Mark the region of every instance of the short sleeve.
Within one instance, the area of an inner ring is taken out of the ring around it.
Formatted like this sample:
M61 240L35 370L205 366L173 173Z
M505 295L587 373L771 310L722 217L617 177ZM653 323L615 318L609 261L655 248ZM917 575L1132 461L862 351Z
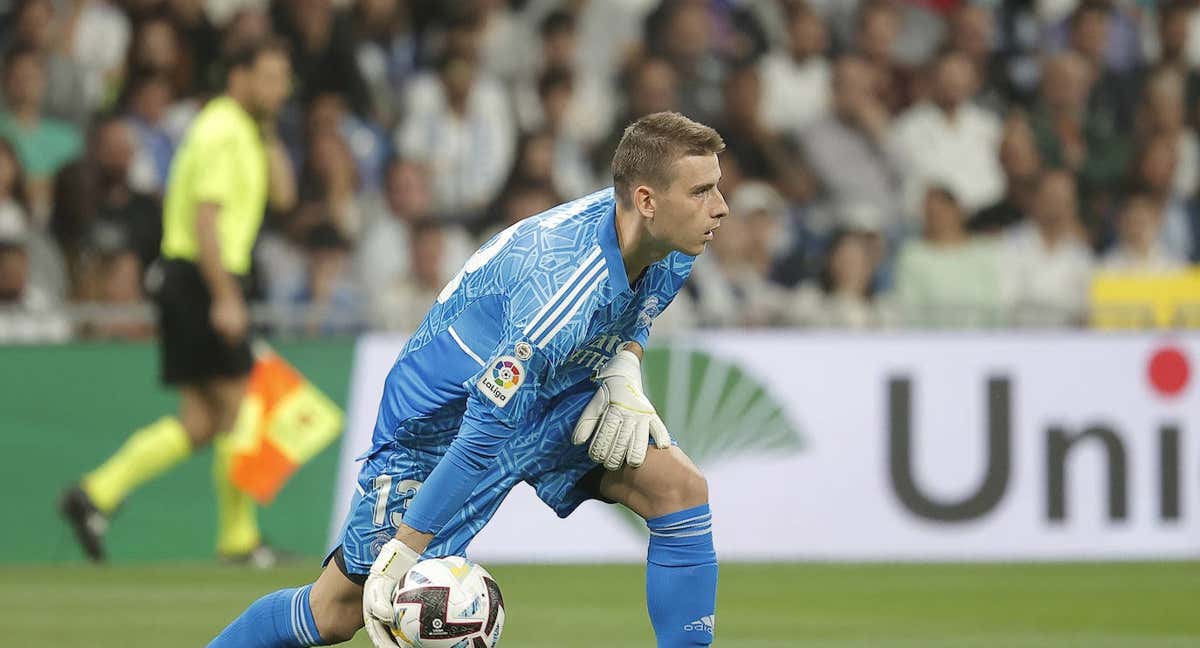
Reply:
M229 135L196 143L200 148L196 153L195 175L192 179L192 193L197 203L203 202L223 204L231 201L236 194L238 183L238 146L235 138Z

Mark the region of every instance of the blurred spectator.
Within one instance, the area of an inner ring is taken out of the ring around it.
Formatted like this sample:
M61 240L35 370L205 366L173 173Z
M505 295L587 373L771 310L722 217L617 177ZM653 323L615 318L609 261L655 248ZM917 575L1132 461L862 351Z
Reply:
M148 19L137 26L125 68L127 77L126 82L135 81L146 77L157 76L169 80L172 96L187 96L194 91L194 63L185 49L175 26L164 17Z
M1107 272L1134 274L1162 273L1182 269L1184 262L1165 248L1161 240L1162 222L1160 208L1154 201L1144 196L1134 195L1127 200L1118 219L1118 229L1119 237L1117 245L1103 257L1099 268Z
M77 129L69 123L46 116L42 108L46 85L45 66L37 51L25 46L18 46L7 53L3 60L3 76L4 108L0 113L0 136L13 144L26 176L26 190L32 217L35 223L44 223L51 207L50 192L50 180L55 172L81 152L82 142Z
M119 231L125 244L136 253L144 268L158 257L162 230L160 205L157 200L132 188L129 183L129 176L134 157L134 136L128 124L119 118L105 118L94 127L87 155L62 169L54 181L54 210L51 222L52 231L67 258L72 282L78 292L85 281L87 273L81 262L94 238L92 232L97 227L114 228Z
M101 220L95 222L90 232L85 252L80 262L82 283L79 296L87 302L112 306L136 307L146 305L142 287L143 265L130 237L130 232L117 223ZM149 320L135 318L136 311L126 310L127 315L113 311L110 317L102 317L81 330L81 334L92 337L130 339L144 339L153 335L155 329Z
M532 183L546 185L553 185L553 179L556 172L555 165L555 144L553 136L548 131L540 131L521 137L517 147L517 154L507 186Z
M860 57L850 55L839 58L834 67L833 86L833 114L804 131L800 140L807 166L814 175L827 212L834 215L844 213L843 206L867 204L881 214L886 223L891 224L899 212L896 198L901 192L905 160L893 142L890 133L891 120L886 107L877 94L873 78L873 69Z
M770 53L762 59L759 69L762 87L761 120L766 129L774 133L783 132L793 136L798 135L806 127L825 116L829 110L831 69L825 53L828 48L827 30L821 18L801 2L791 2L786 5L789 42L787 50Z
M168 116L173 97L171 84L165 77L152 75L132 80L129 85L129 91L125 101L125 118L135 135L135 155L130 174L130 185L139 192L160 194L165 187L177 143L174 138Z
M895 125L896 142L910 162L907 173L906 206L912 214L920 210L926 185L943 184L952 191L967 211L971 212L987 206L999 199L1003 191L1003 177L998 161L1001 126L996 116L970 102L976 87L975 70L965 56L955 52L946 52L937 58L932 67L933 82L930 100L916 105L900 116Z
M1187 73L1192 64L1189 58L1189 47L1192 41L1191 30L1196 8L1194 0L1167 0L1158 4L1155 20L1155 39L1149 39L1155 50L1150 58L1156 59L1159 66L1174 68L1181 73Z
M1172 254L1182 259L1195 260L1198 251L1197 238L1200 234L1194 220L1193 207L1186 199L1175 191L1176 168L1178 164L1178 149L1175 141L1166 136L1157 136L1149 139L1143 143L1131 166L1130 190L1153 202L1163 219L1163 241Z
M1068 18L1068 49L1078 54L1089 65L1092 82L1089 110L1093 119L1111 123L1114 128L1125 130L1131 127L1136 88L1128 73L1140 63L1140 47L1133 19L1111 0L1083 0Z
M1123 174L1129 159L1129 141L1114 121L1090 110L1088 97L1091 91L1091 76L1087 62L1078 55L1067 52L1050 57L1045 64L1040 94L1030 119L1040 154L1047 165L1066 168L1078 176L1084 204L1090 212L1097 212Z
M970 238L966 230L964 208L951 191L941 187L933 187L926 192L924 203L924 228L922 238L905 242L898 253L895 274L895 297L904 323L937 326L965 326L994 325L1002 320L1002 275L995 243Z
M778 250L787 246L784 230L785 203L779 193L763 182L746 182L738 190L729 205L733 218L722 220L707 253L697 258L693 270L692 279L697 297L695 307L699 323L706 326L760 327L778 325L784 321L784 312L788 306L785 289L769 280Z
M192 92L207 92L220 89L218 86L210 86L208 81L217 77L220 73L213 69L219 62L220 33L210 21L206 8L206 0L166 0L167 13L173 26L182 51L182 57L190 63L188 71L190 75L183 86L190 92L176 96L187 96Z
M29 226L18 210L0 208L0 342L9 343L36 342L61 342L70 335L70 328L56 301L30 282L30 263L29 243L31 236Z
M718 53L715 39L712 12L716 8L699 0L664 0L660 6L647 20L647 49L652 55L660 56L672 66L678 81L680 112L703 123L716 123L720 118L723 99L722 89L727 71L725 62Z
M608 79L592 74L575 72L578 41L574 16L566 11L558 10L549 13L541 22L541 66L530 70L519 81L513 93L521 129L526 132L548 127L560 136L566 135L583 146L591 145L605 135L610 127L614 109L614 98ZM554 115L548 114L548 110L554 110Z
M316 96L308 107L306 134L308 139L325 132L337 133L345 143L353 159L353 166L357 173L362 190L372 194L379 190L388 154L388 148L385 133L372 123L361 118L348 110L345 100L340 96L330 92ZM307 159L301 154L300 159Z
M68 49L73 59L87 70L84 86L85 102L90 109L99 108L108 100L111 90L118 85L125 71L123 67L131 36L130 20L116 3L108 0L81 0L69 3L71 11L63 23L64 28L58 36Z
M876 328L883 324L884 318L880 308L874 299L872 284L874 269L869 238L861 233L849 230L841 230L832 237L828 245L828 253L818 283L805 283L798 289L785 316L789 324L825 328L849 328L853 329Z
M657 112L680 110L678 78L672 66L661 58L649 57L635 60L625 72L623 94L625 98L625 105L622 114L612 125L612 130L596 148L593 154L593 166L600 177L610 176L609 165L626 127L640 117Z
M1006 120L999 155L1005 178L1006 193L999 201L975 213L968 222L967 229L973 233L996 234L1025 220L1030 209L1041 169L1041 162L1031 128L1021 115L1013 115Z
M408 0L357 0L353 14L357 47L355 55L358 69L369 91L371 101L370 118L385 128L393 128L400 120L404 88L417 70L419 50L418 42L411 25Z
M715 126L727 143L725 156L734 158L742 174L748 178L768 181L780 188L789 200L806 203L811 194L811 183L799 161L798 154L781 138L774 136L761 121L761 86L758 69L753 66L743 66L730 74L726 81L724 123Z
M543 183L527 182L515 184L505 191L501 205L501 218L500 229L510 226L524 219L552 208L561 203L559 195L554 191L552 187ZM484 240L491 237L484 235Z
M292 66L296 75L295 86L297 99L304 105L322 93L339 93L357 114L366 115L370 108L370 98L366 84L360 75L356 60L350 25L346 16L334 9L332 0L294 0L290 2L272 3L273 25L292 43Z
M290 298L291 305L304 308L304 330L309 335L336 333L353 333L361 328L361 293L352 273L351 254L351 245L331 223L319 222L305 232L304 237L306 268L306 281Z
M1200 57L1200 13L1194 0L1171 0L1160 4L1156 18L1157 53L1157 66L1174 70L1184 78L1186 91L1185 106L1191 107L1185 115L1186 122L1194 126L1200 121L1200 111L1195 109L1200 106L1200 73L1194 68Z
M494 79L479 73L477 66L468 58L452 54L439 63L437 75L425 74L413 80L409 91L406 117L396 134L396 147L400 155L429 165L434 189L434 200L438 213L452 215L469 220L478 220L483 208L495 198L512 165L515 149L516 129L503 88Z
M605 185L592 171L585 144L581 141L573 124L572 109L580 106L575 102L574 77L565 68L553 68L544 73L539 80L537 89L544 129L553 137L553 182L558 194L564 196L577 196L586 194Z
M1006 294L1013 305L1013 320L1016 324L1042 326L1077 325L1083 321L1093 265L1092 254L1081 233L1074 179L1068 171L1054 169L1043 174L1038 185L1031 214L1031 221L1016 228L1004 247L1002 259L1007 282Z
M900 28L900 19L895 5L889 0L869 0L861 4L856 20L856 29L854 39L855 50L874 68L877 91L890 113L894 115L907 108L912 103L911 90L914 79L911 70L895 58L895 47Z
M375 297L377 301L377 324L387 329L408 332L415 331L442 289L454 274L446 270L446 242L442 224L427 220L418 223L411 229L407 254L408 264L404 271L394 276L390 285L384 287L383 292Z
M997 53L993 10L979 4L962 4L949 15L948 46L966 57L973 65L978 86L973 97L977 104L998 113L1007 109L1013 94L1008 77L1007 58Z
M58 247L41 228L28 227L24 237L25 249L29 259L28 282L37 291L57 303L67 298L68 286L65 262ZM3 217L11 224L19 223L28 226L30 218L25 196L23 174L14 149L6 140L0 139L0 211L8 215Z
M644 18L659 4L661 0L585 0L575 3L578 38L578 46L574 67L581 74L598 79L603 83L610 83L633 58L633 53L640 48L643 37Z
M433 220L433 200L428 168L411 160L396 159L388 165L384 183L385 189L386 214L372 221L359 243L355 263L358 278L362 285L364 294L368 296L372 322L378 323L388 316L386 311L389 306L378 299L407 272L410 266L411 232L418 223ZM452 276L475 250L476 244L460 227L447 227L440 234L446 249L442 255L445 266L441 270L447 277Z
M508 84L516 82L521 75L531 70L537 73L538 61L536 21L532 17L527 4L521 13L513 3L503 0L467 0L464 4L476 12L478 24L478 61L489 74Z
M45 111L48 116L68 121L78 126L83 126L95 105L91 104L86 89L88 70L70 55L69 43L62 39L63 20L57 15L54 0L22 0L14 9L12 42L34 48L44 61L46 68L46 86L44 100Z
M335 227L343 238L351 242L356 241L361 233L364 218L359 200L359 180L352 154L346 142L336 130L322 129L310 134L305 164L300 177L300 200L303 207L314 208Z
M1176 196L1189 199L1195 196L1200 178L1200 143L1194 130L1185 123L1185 84L1183 75L1176 69L1167 67L1158 69L1149 78L1145 86L1139 120L1139 125L1144 137L1163 137L1175 143L1177 163L1172 184L1172 190Z

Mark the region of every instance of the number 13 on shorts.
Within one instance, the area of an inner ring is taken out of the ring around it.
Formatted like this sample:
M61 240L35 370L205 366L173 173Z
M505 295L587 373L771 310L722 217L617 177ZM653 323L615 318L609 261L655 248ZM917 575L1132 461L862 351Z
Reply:
M375 526L389 526L397 529L403 520L403 515L416 493L420 489L422 482L410 479L403 479L396 482L393 492L393 475L377 475L371 482L375 499L373 521ZM388 507L389 497L394 493L397 498L394 506ZM388 508L392 508L389 519L388 514Z

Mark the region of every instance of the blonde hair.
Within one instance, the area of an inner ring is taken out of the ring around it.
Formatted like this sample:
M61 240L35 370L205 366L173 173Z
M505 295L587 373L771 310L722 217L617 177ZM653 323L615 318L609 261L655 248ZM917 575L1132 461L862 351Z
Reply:
M725 147L723 139L714 129L694 121L676 112L659 112L642 117L627 127L618 145L612 161L613 178L617 199L624 205L630 205L630 193L637 183L644 183L656 188L666 188L673 180L671 169L680 157L720 153Z

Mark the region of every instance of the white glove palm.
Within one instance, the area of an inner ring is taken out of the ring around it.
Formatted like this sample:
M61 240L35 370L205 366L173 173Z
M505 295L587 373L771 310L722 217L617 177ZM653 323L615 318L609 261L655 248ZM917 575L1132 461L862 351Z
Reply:
M392 538L382 548L372 566L363 590L363 619L369 637L376 648L400 648L398 643L389 628L394 622L393 596L396 588L406 573L419 559L419 555L400 540Z
M643 391L640 362L637 356L628 350L621 350L596 374L601 386L584 410L574 429L573 442L579 446L590 438L589 457L609 470L616 470L626 463L635 468L641 466L645 459L649 438L653 438L657 447L663 450L671 446L671 438L666 427Z

